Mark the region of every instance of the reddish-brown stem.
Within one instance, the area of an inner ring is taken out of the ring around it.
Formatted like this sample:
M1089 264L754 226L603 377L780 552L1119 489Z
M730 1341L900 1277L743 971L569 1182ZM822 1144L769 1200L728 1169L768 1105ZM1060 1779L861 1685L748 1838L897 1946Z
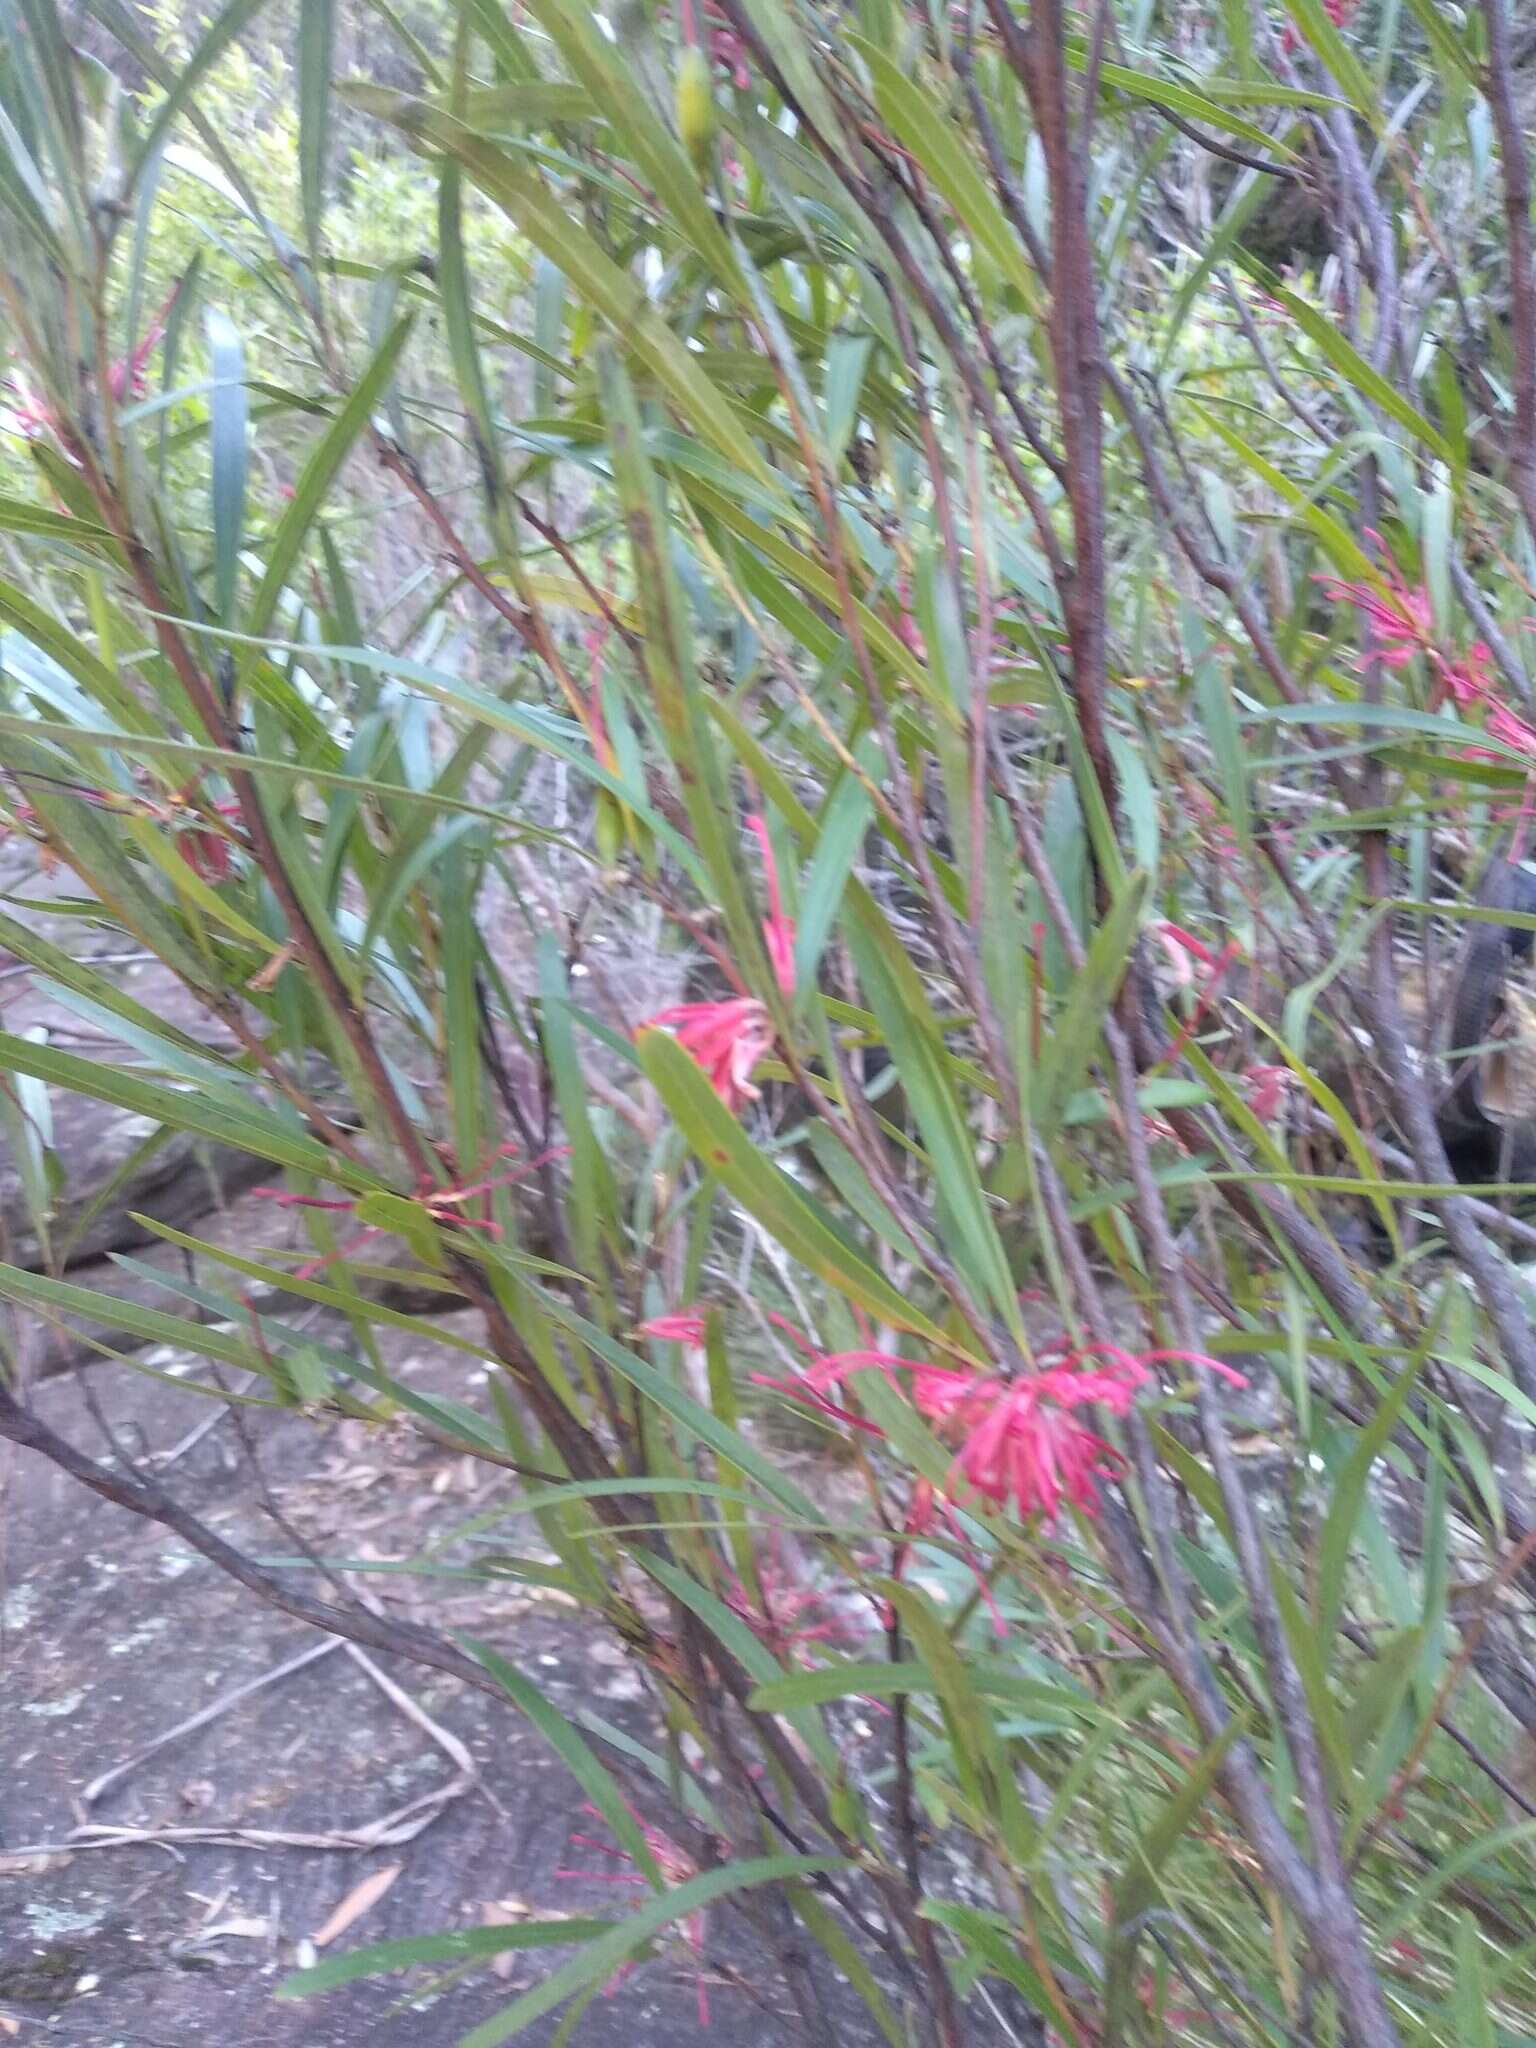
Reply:
M1533 265L1531 212L1532 192L1525 119L1516 100L1513 58L1505 0L1482 0L1489 49L1485 86L1502 161L1510 272L1510 342L1514 366L1514 429L1510 449L1511 479L1528 531L1536 543L1536 269Z

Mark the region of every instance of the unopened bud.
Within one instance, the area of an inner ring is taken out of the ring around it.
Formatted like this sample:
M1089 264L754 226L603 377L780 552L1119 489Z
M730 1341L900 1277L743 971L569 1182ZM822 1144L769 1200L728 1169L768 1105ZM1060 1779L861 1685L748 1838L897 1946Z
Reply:
M690 44L682 51L676 78L676 113L679 135L695 166L702 175L709 165L715 131L715 111L710 63L703 50Z

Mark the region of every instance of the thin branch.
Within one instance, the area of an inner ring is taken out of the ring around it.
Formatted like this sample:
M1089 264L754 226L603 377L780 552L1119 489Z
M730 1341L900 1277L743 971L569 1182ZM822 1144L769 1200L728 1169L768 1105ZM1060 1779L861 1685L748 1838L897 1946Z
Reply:
M1531 214L1532 196L1530 165L1524 122L1515 94L1513 55L1505 0L1482 0L1489 49L1485 88L1502 159L1510 271L1509 335L1514 364L1514 416L1510 476L1532 542L1536 545L1536 271L1533 267Z
M444 1672L505 1703L505 1691L482 1666L451 1643L416 1624L385 1619L362 1608L346 1609L310 1595L261 1567L176 1501L159 1481L140 1466L131 1472L115 1470L78 1450L34 1412L22 1406L0 1380L0 1438L40 1454L95 1493L141 1517L171 1530L191 1547L268 1604L333 1635Z

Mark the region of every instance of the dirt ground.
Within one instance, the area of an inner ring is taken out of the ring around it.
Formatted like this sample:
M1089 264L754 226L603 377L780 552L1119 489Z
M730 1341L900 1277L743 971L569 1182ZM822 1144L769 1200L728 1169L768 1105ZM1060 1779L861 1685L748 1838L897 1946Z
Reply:
M446 2048L571 1952L541 1949L433 1990L429 1970L356 1984L301 2002L273 2002L273 1990L367 1879L387 1888L323 1952L532 1913L615 1915L630 1904L627 1888L557 1876L571 1862L590 1868L602 1856L567 1846L582 1797L563 1767L517 1715L451 1678L377 1659L394 1698L343 1648L261 1603L162 1529L94 1496L36 1456L0 1457L5 1529L0 1554L0 2048L187 2048L187 2044L241 2042L253 2048ZM262 1414L260 1465L275 1502L319 1549L345 1525L350 1556L404 1557L490 1511L510 1492L498 1475L406 1437ZM373 1573L353 1576L390 1609L487 1638L567 1709L589 1706L639 1735L647 1732L638 1680L547 1590ZM184 1501L222 1533L269 1559L284 1551L227 1415L189 1444L212 1405L138 1372L107 1365L91 1373L105 1416L139 1457L154 1455ZM700 2035L693 1959L681 1949L650 1961L590 2007L575 2032L580 2048L684 2048ZM796 2038L776 2006L713 1970L706 1985L714 2033L763 2048ZM35 1397L47 1420L97 1457L105 1448L74 1375L48 1380ZM166 1744L85 1804L91 1783L233 1691L319 1649L321 1653ZM418 1386L463 1395L475 1364L460 1353L395 1357ZM91 1848L69 1838L81 1824L145 1831L128 1845ZM187 1828L223 1835L210 1843L165 1838ZM558 2015L521 2038L547 2043ZM379 1824L421 1800L391 1831Z
M0 1443L0 2048L188 2048L204 2042L278 2048L449 2048L572 1951L513 1951L464 1975L422 1968L294 2002L274 2002L273 1989L315 1950L328 1957L374 1942L540 1916L618 1917L636 1901L626 1885L558 1875L604 1863L602 1850L570 1848L583 1797L562 1764L518 1713L453 1678L379 1658L371 1672L353 1651L265 1604L161 1528L92 1494L37 1455ZM326 1558L388 1563L443 1545L444 1577L354 1571L348 1581L392 1613L486 1640L569 1713L588 1708L645 1740L655 1735L639 1680L556 1590L454 1576L454 1533L509 1503L517 1482L409 1434L267 1408L246 1409L259 1473L228 1410L176 1382L208 1367L93 1320L26 1318L20 1333L32 1406L91 1458L110 1461L109 1434L219 1534L265 1562L292 1553L269 1504ZM135 1165L148 1123L53 1088L49 1137L61 1174L47 1247L38 1241L16 1166L0 1141L0 1260L34 1268L62 1256L72 1283L195 1318L225 1311L166 1293L159 1276L228 1295L228 1268L154 1239L134 1211L253 1254L298 1237L297 1216L250 1192L260 1163L176 1141ZM0 844L0 899L62 948L115 974L139 1001L207 1043L207 1022L164 971L109 930L48 913L70 877L38 872L27 847ZM702 2039L694 1958L681 1943L640 1966L583 2014L575 2048L687 2048ZM766 2048L798 2039L779 1992L757 1963L733 1976L728 1925L708 1939L709 2038ZM0 1023L91 1058L135 1058L0 951ZM486 1406L480 1364L466 1353L381 1331L389 1366L423 1392ZM283 1318L350 1350L343 1323L286 1299ZM523 1556L539 1549L526 1524L506 1524L495 1539ZM133 1354L130 1362L81 1363L101 1341ZM518 2038L547 2044L561 2023L557 2012ZM839 2038L858 2048L870 2037L853 2016Z

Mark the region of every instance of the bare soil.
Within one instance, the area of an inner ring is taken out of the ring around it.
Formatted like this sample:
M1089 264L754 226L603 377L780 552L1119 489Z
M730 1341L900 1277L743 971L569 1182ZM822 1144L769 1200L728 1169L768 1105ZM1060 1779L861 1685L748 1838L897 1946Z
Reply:
M380 1658L379 1667L474 1760L477 1782L434 1808L413 1839L371 1847L304 1847L282 1836L359 1837L409 1801L452 1785L459 1771L445 1751L339 1647L255 1693L136 1766L85 1809L84 1788L204 1707L328 1640L266 1606L159 1528L89 1493L40 1459L15 1453L0 1467L5 1513L0 1579L0 2047L158 2048L229 2041L257 2048L446 2048L570 1952L541 1950L433 1991L428 1970L357 1984L293 2004L272 1999L310 1939L370 1875L400 1866L388 1890L324 1951L531 1914L619 1914L630 1904L627 1888L557 1877L563 1866L603 1861L567 1847L582 1795L526 1721L454 1679ZM512 1484L411 1438L259 1410L261 1467L276 1503L323 1552L402 1557L493 1509ZM648 1732L638 1681L554 1594L534 1588L372 1573L352 1578L395 1611L488 1639L568 1709L589 1705L640 1735ZM700 2035L692 1956L651 1960L588 2010L575 2035L582 2048L683 2048ZM285 1551L227 1416L165 1469L184 1501L230 1539L269 1559ZM137 1371L93 1368L93 1386L112 1428L139 1458L175 1451L210 1406ZM762 2002L712 1968L707 1985L713 2028L763 2048L795 2038L771 1991ZM73 1374L43 1384L35 1401L53 1425L97 1456L106 1451ZM470 1360L442 1350L393 1360L418 1385L463 1396ZM220 1832L224 1841L147 1840L89 1848L70 1838L81 1822L164 1833L195 1827ZM552 2017L523 2038L545 2043L558 2025ZM53 1856L17 1853L53 1843Z

